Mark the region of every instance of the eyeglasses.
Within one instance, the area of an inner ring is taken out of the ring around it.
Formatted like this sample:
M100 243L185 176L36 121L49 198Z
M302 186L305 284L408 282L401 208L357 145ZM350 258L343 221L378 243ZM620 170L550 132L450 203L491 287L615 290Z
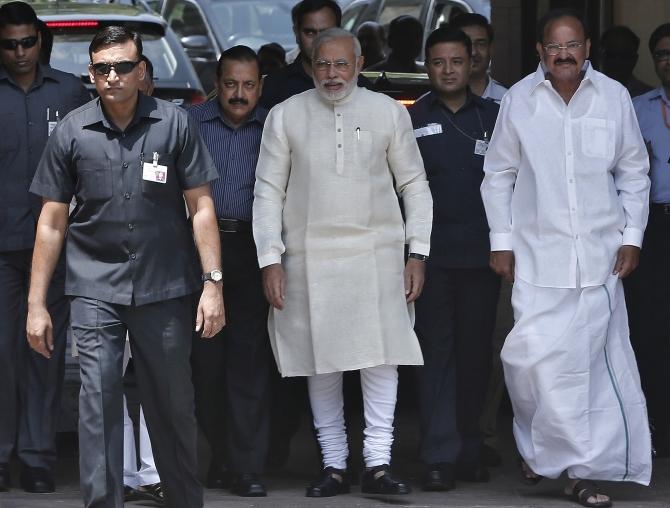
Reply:
M314 61L314 66L317 71L324 71L328 70L331 66L338 72L342 72L347 71L351 64L348 61L344 60L329 61L322 59Z
M103 62L95 63L91 63L90 66L95 74L99 76L108 75L113 68L117 75L124 75L130 73L141 61L122 61L120 62L115 62L109 63Z
M572 41L564 45L560 45L555 43L545 45L544 48L547 54L553 56L557 55L563 50L567 50L568 53L573 54L585 45L581 42Z
M29 36L21 39L0 39L0 47L5 50L16 50L19 45L26 49L34 47L38 41L38 36Z
M670 58L670 51L668 50L661 50L653 52L653 57L655 61L660 63L663 62L667 62Z

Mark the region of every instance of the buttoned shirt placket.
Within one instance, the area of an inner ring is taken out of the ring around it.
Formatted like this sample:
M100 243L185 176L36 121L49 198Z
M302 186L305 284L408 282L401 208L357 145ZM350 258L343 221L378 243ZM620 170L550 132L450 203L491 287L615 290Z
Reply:
M344 171L344 136L343 117L340 106L334 106L335 123L336 155L336 171L338 175L343 175Z

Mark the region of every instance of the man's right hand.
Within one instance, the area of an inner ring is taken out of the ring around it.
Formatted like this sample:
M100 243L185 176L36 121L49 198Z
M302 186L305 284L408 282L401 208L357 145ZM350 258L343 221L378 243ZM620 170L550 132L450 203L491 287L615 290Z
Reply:
M491 269L497 274L501 276L504 280L513 284L514 278L515 259L513 251L492 251L490 254L490 260L489 264Z
M28 312L26 329L28 342L32 349L46 358L50 360L53 349L53 328L51 319L46 306L42 305L36 306L29 306Z
M285 276L283 268L280 263L276 263L267 266L262 269L262 273L263 285L265 296L270 305L279 310L283 310L284 300Z

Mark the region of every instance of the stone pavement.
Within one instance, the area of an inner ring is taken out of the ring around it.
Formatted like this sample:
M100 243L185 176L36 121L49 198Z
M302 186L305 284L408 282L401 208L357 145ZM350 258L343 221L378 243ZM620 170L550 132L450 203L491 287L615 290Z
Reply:
M264 476L270 493L268 498L240 498L223 491L206 491L206 507L252 508L289 508L410 507L414 508L437 507L471 508L475 507L518 508L568 508L575 505L561 495L563 482L558 480L544 480L535 487L524 486L519 482L514 449L510 434L510 416L502 415L504 463L502 467L491 469L492 481L487 484L458 484L455 490L445 493L423 493L419 487L421 468L415 457L418 443L418 429L413 409L405 407L397 420L396 443L394 447L394 470L399 477L411 482L415 492L406 496L372 496L360 494L358 486L353 486L351 494L324 499L309 499L304 497L304 488L317 471L316 447L306 419L293 443L288 464L283 470ZM0 495L0 508L77 508L82 507L78 487L76 449L67 443L61 447L61 456L57 469L58 493L46 495L28 495L18 488ZM670 508L670 459L656 460L652 485L648 489L638 485L603 483L603 487L614 498L616 508ZM355 415L350 425L352 457L360 457L360 415ZM207 451L203 444L201 455L201 467L203 474L207 466ZM125 506L157 506L149 502L132 502ZM13 480L17 479L19 471L14 471Z

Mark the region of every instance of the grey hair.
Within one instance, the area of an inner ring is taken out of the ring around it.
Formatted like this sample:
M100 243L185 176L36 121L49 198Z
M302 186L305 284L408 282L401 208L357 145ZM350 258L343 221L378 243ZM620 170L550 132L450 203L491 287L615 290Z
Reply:
M348 38L352 40L354 45L354 51L356 59L360 57L362 53L361 45L358 39L355 35L348 31L338 27L332 27L319 33L312 44L312 61L315 58L321 45L327 42L338 39L344 39Z

